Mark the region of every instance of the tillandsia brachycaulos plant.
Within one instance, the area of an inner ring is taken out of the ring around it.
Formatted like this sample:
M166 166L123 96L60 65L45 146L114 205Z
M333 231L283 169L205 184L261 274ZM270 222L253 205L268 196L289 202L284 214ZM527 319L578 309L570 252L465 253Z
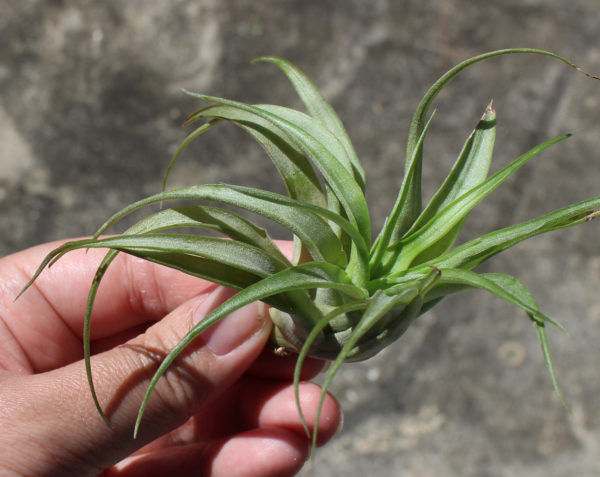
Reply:
M553 138L531 149L494 174L488 175L494 144L496 115L491 103L466 141L445 181L427 205L422 206L421 177L423 144L432 118L427 115L437 94L464 69L480 61L500 55L518 53L546 55L582 71L560 55L533 49L506 49L480 55L460 63L437 80L420 101L409 128L403 181L396 201L379 234L372 243L369 211L365 198L365 174L340 119L310 80L294 65L277 57L263 57L256 60L276 64L292 83L309 114L270 104L254 105L190 92L193 97L210 103L188 116L186 125L201 123L183 142L171 160L163 182L163 192L131 204L109 218L92 238L65 243L47 256L32 279L72 249L110 248L99 268L90 289L84 325L84 350L90 389L100 415L108 422L97 400L90 367L90 332L92 307L103 274L121 251L240 291L194 326L161 362L142 401L135 429L136 435L152 389L174 360L199 334L236 309L258 300L268 303L274 327L272 341L275 350L299 354L294 377L298 409L304 421L298 395L299 372L307 355L333 361L324 379L322 400L342 362L366 360L400 337L414 320L449 294L474 289L489 291L526 312L537 332L552 383L562 399L549 352L546 325L561 326L544 314L526 287L513 276L496 273L478 273L473 270L485 260L519 242L539 234L587 222L600 213L600 197L581 202L517 225L500 229L455 246L455 240L469 212L517 169L547 148L569 136ZM201 185L166 191L166 176L186 145L225 120L234 123L252 136L265 150L283 179L288 195L236 185ZM296 242L292 260L285 257L264 230L231 210L231 206L260 215L288 228ZM108 228L133 211L154 204L164 205L159 211L139 221L121 235L100 238ZM203 229L222 234L222 238L189 233L189 229ZM192 201L190 205L166 207L171 201ZM316 427L311 438L316 443Z

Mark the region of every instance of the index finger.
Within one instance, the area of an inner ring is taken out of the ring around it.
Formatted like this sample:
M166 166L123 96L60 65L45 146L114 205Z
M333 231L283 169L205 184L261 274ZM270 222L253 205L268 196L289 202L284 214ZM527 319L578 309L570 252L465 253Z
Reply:
M93 277L106 252L100 249L78 250L68 253L49 268L45 269L30 288L17 301L13 300L29 281L45 256L63 242L53 242L34 247L0 259L0 342L4 343L0 355L0 368L27 373L45 371L82 358L81 345L86 304ZM152 322L159 320L180 305L195 296L208 293L218 286L211 282L122 253L113 261L99 287L92 313L91 340L95 342L94 350L109 348L139 334ZM291 242L277 243L285 254L291 255Z
M92 314L94 325L91 331L91 339L102 338L150 321L158 320L194 296L210 292L218 285L206 280L188 275L182 272L122 253L110 265L99 287ZM42 272L29 290L15 303L22 312L47 311L39 314L42 318L50 310L62 320L77 335L81 337L87 298L94 274L107 251L100 249L70 251L54 264ZM30 279L45 256L65 241L57 241L36 246L0 259L0 301L13 300ZM277 241L278 246L287 257L292 255L292 243L287 241Z
M182 272L121 253L117 257L108 269L100 285L93 309L92 339L102 338L146 322L158 320L184 302L196 295L208 292L217 286L209 281L190 276ZM100 249L78 250L68 253L50 267L44 270L29 289L4 314L23 316L37 316L39 320L49 320L49 314L61 319L75 334L81 337L86 304L93 277L107 250ZM31 277L43 259L50 251L59 246L61 242L42 244L0 259L1 298L3 302L12 301Z

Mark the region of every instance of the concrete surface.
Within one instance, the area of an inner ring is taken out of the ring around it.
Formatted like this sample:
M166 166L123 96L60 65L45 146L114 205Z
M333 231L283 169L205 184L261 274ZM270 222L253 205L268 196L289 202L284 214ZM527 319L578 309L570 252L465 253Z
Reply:
M368 172L368 196L377 229L395 198L402 168L404 142L411 114L424 90L451 65L483 51L512 46L539 47L559 52L593 72L600 73L600 51L597 45L600 11L596 0L539 0L462 1L458 0L360 0L174 1L6 0L0 3L0 253L6 254L39 242L91 233L111 213L127 203L157 191L166 162L185 132L179 127L185 115L199 104L180 93L181 87L252 102L299 103L286 81L272 65L248 66L253 56L279 54L300 65L319 85L342 117ZM483 292L453 296L422 318L399 342L368 362L346 366L333 387L347 415L344 432L303 469L303 476L600 476L600 348L597 344L600 333L600 221L530 241L494 259L483 269L514 273L531 288L546 312L566 325L571 335L551 334L558 375L573 413L567 414L554 395L533 330L523 314ZM574 201L600 194L600 84L550 59L537 57L508 57L477 65L450 86L437 101L438 113L426 147L425 181L428 194L441 181L456 153L490 99L494 97L499 120L495 169L544 139L570 130L577 134L528 165L477 209L468 223L465 237L529 218ZM221 127L197 143L176 168L170 185L224 181L269 187L277 176L259 148L233 127Z

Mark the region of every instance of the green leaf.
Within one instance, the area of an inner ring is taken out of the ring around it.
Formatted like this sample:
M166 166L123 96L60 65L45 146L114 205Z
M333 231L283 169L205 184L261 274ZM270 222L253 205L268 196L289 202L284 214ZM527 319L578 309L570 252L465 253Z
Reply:
M431 264L441 268L456 268L471 269L498 253L526 239L548 232L574 226L591 220L597 216L600 209L600 196L555 211L523 223L491 232L459 246L432 261Z
M323 329L333 320L339 316L354 311L362 310L367 307L368 301L358 301L344 304L335 308L316 323L306 338L298 355L295 366L293 379L296 404L303 427L310 438L310 432L307 425L300 401L299 388L301 372L304 362L310 351L313 344Z
M296 125L321 144L352 174L356 177L351 159L347 154L341 143L321 124L313 118L298 111L283 107L274 105L258 105L258 107ZM335 193L335 189L327 183L326 186L328 208L337 215L348 216L340 206L340 202ZM357 257L357 251L351 248L349 269L360 269L356 272L358 280L364 273L365 269L362 261L362 257ZM341 240L344 249L349 249L347 237L342 233L336 233ZM332 228L335 232L337 228L335 221L332 221ZM362 190L364 193L364 184L359 183Z
M93 303L94 303L100 283L109 266L116 257L119 252L111 250L106 255L100 264L94 276L88 295L84 319L83 336L84 360L88 384L94 404L99 414L108 426L112 428L112 425L102 409L96 393L91 367L91 324Z
M212 105L196 111L193 117L197 119L210 118L230 121L239 126L252 135L268 154L282 177L290 197L309 202L324 207L326 206L324 195L316 173L300 149L295 147L290 136L269 122L252 113L228 106L220 105Z
M461 196L445 207L433 217L421 228L409 235L393 246L398 252L397 258L392 260L392 273L400 272L407 269L416 257L425 250L432 246L442 238L471 211L473 207L481 201L512 174L529 160L548 147L570 136L564 135L542 143L521 156L485 181Z
M447 178L417 221L414 227L418 228L425 223L439 211L459 197L486 180L492 159L496 132L496 114L490 102L482 117L466 142L459 156Z
M232 114L227 107L255 114L260 121L268 120L276 127L281 129L292 138L292 142L296 144L311 157L325 177L328 194L328 208L338 211L338 200L342 207L342 214L348 217L362 234L365 241L370 241L370 223L367 206L362 189L355 182L352 177L353 167L342 146L336 138L312 118L302 113L283 107L271 105L252 106L232 101L191 94L195 96L211 101L222 103L221 110L228 115ZM358 251L351 248L349 269L357 281L364 281L365 271L363 262ZM345 251L348 240L342 235L338 234ZM206 108L209 114L215 114L215 109ZM334 191L335 197L329 194L330 189Z
M175 153L172 157L163 176L162 185L163 192L166 188L167 181L173 166L185 148L195 139L201 135L213 126L219 122L219 120L212 120L200 126L187 136L177 149Z
M417 220L406 234L408 235L417 230L453 201L485 181L488 173L493 153L495 134L496 115L490 103L479 123L466 142L459 156L447 178ZM464 219L456 224L445 236L415 259L416 264L425 262L440 255L449 249L455 241L464 223Z
M329 210L309 204L293 200L279 194L263 190L239 186L229 186L233 189L249 196L278 204L283 204L309 211L324 217L339 226L352 240L358 251L361 262L361 271L366 275L368 272L368 247L359 231L345 219L339 215Z
M545 325L547 321L563 329L559 324L542 313L536 301L526 287L514 277L503 274L477 274L471 271L455 269L441 269L441 275L440 284L449 283L467 285L468 287L480 289L490 292L525 311L530 317L537 331L544 357L554 389L564 406L567 406L559 386L550 353Z
M415 173L416 161L411 161L412 166L405 174L401 188L395 203L390 214L386 219L385 223L372 248L371 267L379 274L383 273L380 266L389 245L394 236L394 230L403 229L408 229L411 224L407 222L413 214L411 211L415 203L414 198L409 194L414 190L410 185L415 179ZM421 148L436 111L434 111L425 126L422 132L417 145L417 151Z
M288 78L294 87L307 109L310 115L328 128L328 129L340 142L344 148L348 157L352 163L354 176L364 192L365 184L365 178L364 171L342 122L337 114L308 77L294 65L288 61L274 56L264 56L256 59L252 62L263 61L272 63L279 67Z
M336 159L350 174L354 174L354 167L345 149L336 136L334 135L318 121L310 116L296 110L278 105L264 104L260 104L255 106L294 125L313 138L331 153L332 157ZM364 188L362 185L361 189L364 193Z
M358 361L366 359L376 354L396 340L405 332L416 317L423 313L422 308L431 291L437 284L441 275L440 270L434 267L429 267L424 272L404 281L401 286L393 286L385 288L381 288L386 295L404 297L395 309L393 313L389 313L383 318L370 330L361 337L360 344L346 360L351 361Z
M216 231L233 239L262 249L285 263L289 263L287 259L281 252L263 228L258 227L251 222L231 211L209 206L180 206L160 211L141 220L125 232L125 234L135 234L160 231L175 228L201 228Z
M421 180L422 158L422 147L417 144L425 126L428 112L435 98L459 73L469 66L486 59L502 55L523 53L545 55L559 60L574 68L581 70L565 58L550 52L537 49L525 48L513 48L489 52L466 60L452 68L437 80L426 93L421 100L413 116L409 131L406 150L405 176L412 168L414 179L408 185L410 189L408 196L411 200L403 221L399 222L393 234L394 241L400 240L406 230L406 224L412 224L417 218L421 211Z
M172 200L202 200L213 201L238 207L258 214L275 221L287 228L299 237L309 249L314 259L318 261L326 261L344 267L347 262L339 240L326 222L317 215L300 208L282 204L275 204L271 202L251 197L241 193L226 185L199 185L186 188L168 191L157 194L131 204L115 214L105 222L95 235L101 235L105 230L116 222L132 212L142 207L161 202Z
M194 96L207 101L231 106L253 113L262 118L267 120L288 134L293 138L296 146L301 148L315 163L341 203L349 219L361 232L366 241L370 240L370 226L369 213L363 192L352 175L336 157L322 144L300 127L279 116L255 106L226 99L191 93Z
M514 277L500 273L479 274L469 270L456 269L452 268L441 268L441 276L438 282L439 286L444 287L448 285L462 285L474 289L479 289L487 291L510 303L526 312L529 316L538 323L542 324L549 322L563 328L541 311L537 303L525 286ZM431 293L435 296L435 290Z
M171 252L149 251L138 251L131 249L125 253L162 265L178 270L190 275L210 281L214 283L238 290L242 289L258 281L263 278L262 274L254 273L240 269L231 265L227 265L217 260ZM276 306L282 306L284 302L278 302Z
M268 276L285 268L287 263L278 259L258 248L241 242L223 239L184 234L147 233L145 234L123 235L98 239L87 239L70 242L63 247L61 254L77 249L98 248L108 248L134 254L140 254L158 252L204 257L259 276Z
M265 120L245 111L227 106L213 105L201 109L192 115L193 121L206 117L215 117L228 120L239 126L251 135L263 148L269 156L282 177L288 193L292 198L307 202L323 207L327 207L327 202L317 176L310 163L301 150L294 147L288 135ZM302 241L294 239L294 263L298 263L309 253Z
M534 321L534 325L538 334L541 347L545 362L555 391L561 402L566 409L570 410L563 395L559 385L550 352L548 339L546 329L544 325Z
M294 139L280 129L256 114L227 105L214 105L202 109L196 112L194 117L220 118L234 121L253 135L261 143L270 156L283 177L291 197L321 206L325 205L324 197L313 171L303 154L292 145ZM258 105L257 107L297 126L304 130L329 150L334 158L352 174L353 166L342 144L319 122L307 115L291 109L273 105ZM341 233L336 233L340 239L350 259L353 268L358 268L357 275L364 274L364 267L360 259L348 244L349 240ZM339 215L339 201L327 184L327 207ZM336 224L332 221L332 228L335 233L339 230ZM286 155L290 160L281 157L281 151L286 151ZM301 250L296 250L294 256L302 256ZM305 177L305 171L309 171L312 175ZM270 141L264 136L271 136Z
M543 325L549 323L566 332L564 328L561 324L544 314L540 309L539 305L530 291L516 278L509 275L498 273L487 273L482 275L484 275L486 279L492 281L498 286L504 289L506 293L511 294L514 300L522 303L529 307L530 309L536 311L533 313L529 313L533 321Z

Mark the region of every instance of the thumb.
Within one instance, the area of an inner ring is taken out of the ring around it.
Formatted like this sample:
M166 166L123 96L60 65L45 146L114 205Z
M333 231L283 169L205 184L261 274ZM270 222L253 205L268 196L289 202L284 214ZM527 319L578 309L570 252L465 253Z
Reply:
M137 439L132 437L139 407L151 379L163 359L188 330L235 292L219 286L209 293L195 297L179 307L138 337L109 351L93 356L91 362L94 383L100 404L113 426L108 428L97 412L90 394L83 361L53 371L37 375L11 378L9 383L21 408L16 430L24 439L18 445L22 454L24 447L38 445L42 440L48 456L39 456L39 448L31 450L38 464L46 458L71 470L79 467L83 471L104 469L160 436L176 428L239 378L261 352L270 334L271 325L262 304L254 303L232 313L202 334L181 353L157 384L148 402Z

